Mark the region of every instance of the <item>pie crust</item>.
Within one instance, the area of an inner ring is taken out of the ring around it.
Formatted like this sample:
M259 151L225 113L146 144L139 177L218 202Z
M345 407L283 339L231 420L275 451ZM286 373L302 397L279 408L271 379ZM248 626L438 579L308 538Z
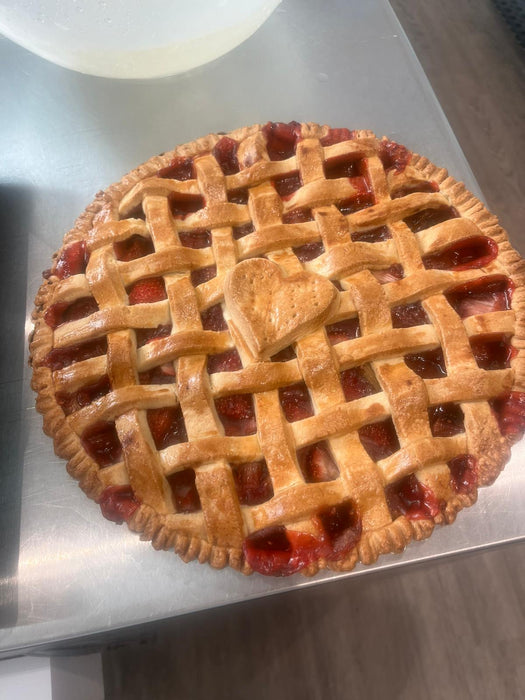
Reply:
M253 126L202 138L147 161L96 197L67 234L37 294L30 350L36 404L57 452L87 495L99 502L106 517L123 521L159 549L173 549L185 561L196 559L218 568L228 565L245 573L288 574L298 571L311 575L326 567L342 572L429 536L436 524L452 523L458 511L476 502L477 487L492 483L510 457L510 445L522 435L525 421L524 306L524 264L495 218L465 187L427 159L370 132L291 122Z

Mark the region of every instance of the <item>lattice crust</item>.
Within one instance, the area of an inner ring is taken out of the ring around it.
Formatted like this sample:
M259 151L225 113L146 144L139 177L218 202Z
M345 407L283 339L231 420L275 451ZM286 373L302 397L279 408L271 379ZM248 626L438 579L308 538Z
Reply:
M37 403L58 454L68 460L68 469L89 496L101 502L112 486L131 487L128 525L161 549L173 548L182 558L251 571L243 544L251 534L284 525L288 532L320 537L320 514L349 503L362 531L356 545L330 556L322 549L305 560L303 572L311 574L324 567L348 571L358 560L370 564L382 553L402 550L410 539L428 537L436 523L452 522L458 510L476 501L476 486L490 484L506 463L513 435L502 434L493 405L503 396L524 390L523 263L493 216L463 186L427 160L367 131L334 130L313 124L240 128L227 136L214 134L152 159L97 196L65 238L52 271L38 292L31 352ZM493 297L501 302L467 313L455 306L450 291L484 276L514 287ZM392 489L411 475L439 507L401 514L392 505ZM264 494L252 505L239 495L238 469L264 460ZM449 434L435 434L431 413L452 405L464 424ZM395 428L394 448L375 456L367 446L366 435L385 425ZM476 480L460 487L451 478L453 460L466 454L476 459ZM311 403L310 414L291 421L282 402L283 394L296 390ZM303 455L316 446L331 469L321 480L304 473ZM247 413L230 435L219 406L240 396ZM505 360L483 365L474 348L495 340L509 349ZM88 262L79 273L57 274L73 245L79 243ZM165 407L170 409L169 439L156 438L151 416L166 421ZM119 259L119 247L135 242L146 252L133 259ZM432 357L439 367L435 376L416 372L418 359ZM144 279L160 287L160 300L141 300ZM115 439L117 447L86 449L86 435L95 430L94 442ZM89 298L88 315L59 316L64 310ZM64 410L64 397L76 396L74 410ZM174 487L183 472L190 482ZM367 389L347 389L349 380ZM440 255L452 251L447 267ZM193 493L190 507L183 499ZM220 371L209 371L216 360Z

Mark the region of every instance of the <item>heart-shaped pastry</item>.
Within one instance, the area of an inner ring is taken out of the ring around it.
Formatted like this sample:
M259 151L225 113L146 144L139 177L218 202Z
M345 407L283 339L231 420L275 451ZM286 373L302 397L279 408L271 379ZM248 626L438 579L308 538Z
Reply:
M334 304L338 302L337 291L329 280L316 274L303 271L285 278L278 265L264 258L255 258L240 262L227 276L225 284L225 299L231 318L231 322L253 356L264 360L294 342L293 341L323 324L333 310Z

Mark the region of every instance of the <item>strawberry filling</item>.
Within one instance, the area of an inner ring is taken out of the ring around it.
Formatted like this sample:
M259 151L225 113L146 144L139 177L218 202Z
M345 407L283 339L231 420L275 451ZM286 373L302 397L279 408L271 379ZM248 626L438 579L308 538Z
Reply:
M340 378L346 402L377 393L376 389L370 382L361 368L351 368L340 373Z
M221 168L222 172L226 175L230 175L239 172L239 165L237 155L238 143L229 137L223 136L213 148L212 153Z
M172 445L187 441L187 435L181 408L177 407L167 407L147 410L147 416L148 424L156 447L159 451Z
M310 209L294 209L282 215L282 222L285 224L302 223L310 221L313 221L313 217L312 213Z
M217 332L227 330L228 327L223 315L221 304L217 304L207 309L201 313L201 321L204 330L209 330Z
M326 326L326 331L329 341L333 346L341 342L342 342L360 337L360 329L358 317L352 317L354 318L344 319L333 324Z
M271 161L282 160L292 157L295 153L295 148L297 143L301 137L301 128L299 123L293 121L287 124L285 123L275 123L269 122L261 129L266 138L268 155Z
M411 152L404 146L393 141L385 140L380 143L379 156L386 171L387 169L393 168L399 172L403 171L408 164L411 158Z
M357 192L352 197L339 203L337 206L341 213L345 216L371 206L375 204L375 196L364 177L358 177L348 178Z
M457 271L480 268L486 266L496 258L498 253L498 247L495 241L490 238L483 236L478 236L458 241L440 252L427 255L423 257L423 263L426 269L456 270Z
M111 486L106 488L102 493L98 500L103 516L107 519L118 524L129 520L140 504L136 498L130 486L125 485L121 486Z
M447 403L428 408L429 421L432 434L435 437L450 437L464 432L464 416L459 404Z
M237 189L228 191L227 196L228 202L241 205L247 205L249 198L249 192L247 188L241 188Z
M305 244L301 246L293 248L293 251L297 257L301 262L307 262L316 258L320 256L325 251L323 243L320 241Z
M212 265L202 268L197 269L191 271L190 276L191 282L195 288L196 287L216 277L217 271L216 265Z
M250 222L236 227L233 227L232 232L233 230L233 236L236 241L255 231L253 224Z
M136 234L124 240L116 242L113 245L115 255L118 261L126 262L146 256L155 252L152 240Z
M357 545L362 532L361 519L350 501L338 505L325 508L317 514L315 521L321 533L318 537L309 534L288 530L283 526L272 526L253 533L244 540L243 549L246 560L253 570L264 575L287 576L295 573L321 558L332 560L340 559Z
M337 144L338 143L353 139L355 135L355 131L351 131L346 128L330 128L327 135L320 140L321 145L324 147Z
M358 431L358 433L361 443L373 461L378 461L387 457L391 454L399 450L400 446L395 428L391 418L389 418L383 421L363 426Z
M333 179L346 177L353 178L361 175L360 161L356 156L342 155L342 156L331 158L325 161L324 166L324 171L326 179Z
M83 297L72 302L58 302L49 307L44 314L44 320L51 328L55 329L62 324L87 317L96 312L99 308L97 303L93 297Z
M404 328L427 324L429 323L429 319L420 302L415 302L404 305L396 306L391 309L392 323L394 328Z
M81 437L81 442L87 454L101 467L106 467L116 463L121 459L122 453L122 448L116 431L115 422L99 421L85 430Z
M381 270L375 270L371 271L374 276L381 284L385 284L397 281L398 280L403 279L404 275L403 267L399 263L395 263L388 268Z
M506 395L501 397L490 402L497 418L501 434L514 440L520 438L525 431L525 392L514 391Z
M156 277L139 280L130 286L128 290L128 301L130 305L146 303L154 303L163 300L167 298L164 281L162 277Z
M305 481L309 483L316 482L323 482L335 480L339 475L339 470L330 452L328 442L324 441L297 450L297 459Z
M383 241L391 238L391 234L388 227L386 225L365 231L351 233L351 240L359 242L374 243Z
M169 204L171 212L174 218L179 219L184 219L188 214L197 212L204 207L204 198L200 195L189 194L177 192L169 194Z
M105 336L97 339L84 343L63 348L54 348L47 354L42 364L53 371L62 369L74 363L106 354L107 350L107 340Z
M232 473L240 504L248 506L253 506L258 505L272 498L273 494L273 488L269 472L265 460L239 464L232 468Z
M280 197L284 199L288 198L301 187L301 180L298 171L295 171L283 178L276 178L273 182L275 188Z
M285 417L288 422L295 422L309 417L314 415L314 411L309 393L305 383L301 382L290 386L279 389L279 397L282 409L284 413Z
M155 328L149 329L136 329L137 347L141 347L154 340L166 337L170 335L172 328L171 324L164 325L160 325Z
M193 159L188 157L175 156L169 165L160 169L157 173L157 177L162 178L166 178L180 180L182 181L192 179L193 175Z
M60 279L64 279L73 275L85 273L89 256L86 247L85 241L78 241L64 248L57 260L54 267L54 274Z
M57 402L63 409L65 415L69 415L107 394L110 389L110 384L108 376L104 375L99 381L85 386L76 392L70 394L63 392L56 392L56 398Z
M432 491L426 486L417 480L415 474L411 474L387 486L385 490L386 493L387 503L393 519L402 516L412 520L426 519L435 517L439 513L440 507L438 500Z
M435 182L425 182L408 185L402 187L396 188L393 194L391 195L392 199L397 199L416 192L423 193L431 193L439 191L439 185Z
M253 397L249 394L239 394L215 399L215 406L226 436L244 436L256 433L256 420L253 403Z
M478 482L478 474L477 461L471 454L460 455L448 462L448 466L450 470L450 482L453 489L456 493L465 494L469 494L473 492L477 486Z
M242 369L242 363L239 354L235 348L222 353L208 356L207 363L207 370L209 374L220 372L230 372Z
M201 508L200 498L195 483L195 471L189 468L174 473L167 477L171 489L172 501L176 512L181 513L190 513L199 511Z
M458 218L459 214L453 207L444 206L433 209L431 208L423 210L405 218L404 221L412 231L412 232L417 233L448 220L455 218Z
M478 336L470 339L471 348L479 367L486 370L495 370L508 368L512 359L516 356L517 351L510 343L510 338L504 335L498 334L492 335Z
M462 319L469 316L511 309L512 296L515 286L512 280L502 275L492 275L467 282L448 291L445 295L448 301Z
M175 371L172 363L166 363L166 364L152 368L151 370L139 373L139 383L143 385L173 384L175 380Z
M446 367L442 349L439 347L432 350L408 354L404 356L404 361L411 370L421 377L425 379L439 378L447 376Z
M208 247L211 245L211 231L204 229L196 229L192 231L182 231L178 233L180 242L182 246L194 249L200 249Z

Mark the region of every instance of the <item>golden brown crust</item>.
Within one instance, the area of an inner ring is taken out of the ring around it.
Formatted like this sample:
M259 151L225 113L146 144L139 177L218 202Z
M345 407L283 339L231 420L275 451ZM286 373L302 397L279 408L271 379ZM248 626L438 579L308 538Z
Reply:
M456 454L471 453L478 457L480 486L492 483L506 463L512 439L501 435L487 401L505 390L525 391L525 264L492 214L461 184L423 157L414 153L406 167L383 170L378 154L381 142L369 131L355 131L352 140L322 147L318 141L329 133L329 127L303 123L297 155L303 186L280 202L268 180L290 173L290 162L269 160L260 124L229 133L237 143L240 172L222 177L209 154L222 135L210 135L151 159L96 196L65 237L55 261L72 242L85 241L92 257L86 275L45 280L37 293L30 350L37 409L43 414L44 431L53 438L56 453L68 461L67 469L90 498L98 500L107 486L129 484L144 500L127 524L158 549L173 549L185 561L197 559L218 568L228 565L246 574L252 572L241 549L245 533L281 523L309 532L312 503L337 504L351 495L363 517L363 534L357 547L337 562L321 559L302 570L309 576L326 567L347 572L359 561L369 565L384 553L402 551L410 540L428 538L435 524L451 523L459 511L476 501L476 491L461 495L451 491L446 462ZM264 338L227 300L229 334L197 329L191 317L223 300L224 280L230 280L236 260L247 258L257 267L270 265L300 279L345 279L344 293L327 292L323 310L302 326L282 333L276 324ZM487 274L506 274L515 284L511 310L459 319L441 294L456 284ZM168 300L128 308L124 289L143 275L141 260L120 263L108 252L113 243L135 234L149 236L154 229L155 253L149 257L148 276L169 276ZM455 273L423 269L420 255L440 251L458 239L486 235L498 244L499 256L484 268ZM435 517L419 520L389 516L383 487L412 472L445 503ZM218 435L211 407L201 396L226 396L240 392L254 392L259 436L227 437ZM366 158L376 204L342 217L332 204L357 196L350 178L324 179L322 160L351 154ZM239 509L228 459L248 463L265 455L270 468L275 497L260 505ZM170 248L176 227L169 216L167 201L173 191L194 196L206 191L206 207L185 217L188 229L214 229L212 249ZM84 429L99 420L114 420L119 439L126 448L125 462L102 469L85 451L79 437ZM516 353L509 369L484 372L465 351L469 336L493 332L510 334ZM332 482L304 484L297 467L294 448L329 439L342 476ZM145 423L145 411L168 403L185 411L189 441L157 451ZM375 466L356 437L358 427L394 414L401 449ZM429 403L460 402L465 416L465 435L436 439L419 419ZM109 357L94 357L53 372L43 363L50 350L103 336L111 336ZM166 477L180 469L205 464L195 475L203 510L189 514L174 513ZM291 425L280 419L277 388L305 380L319 414ZM450 374L444 379L420 379L401 361L406 348L423 349L443 345ZM371 363L383 391L345 404L337 371ZM74 391L109 371L112 393L67 417L57 401L56 391ZM43 315L55 301L71 301L88 294L95 295L100 310L92 316L65 324L52 331ZM461 216L418 234L419 252L402 220L424 209L453 206ZM400 329L392 328L389 308L420 298L433 324ZM362 338L329 347L321 325L359 313ZM135 374L165 362L177 362L177 383L161 390L136 384ZM245 367L235 373L207 375L205 356L230 350L236 342ZM180 332L136 350L128 328L154 328L171 320ZM196 158L197 180L177 181L156 177L177 156ZM395 239L373 244L340 245L346 235L387 224L391 226ZM326 251L303 266L287 249L319 241L319 231ZM375 274L396 263L401 256L406 278L394 284L379 284ZM218 276L193 290L188 271L216 263ZM268 357L299 338L296 362L271 363ZM314 220L282 226L282 217L306 206L314 210ZM226 200L226 190L250 187L249 209ZM233 243L231 228L253 221L256 232ZM390 197L423 183L435 182L440 190ZM131 216L140 203L145 209L147 222ZM411 403L412 413L403 414L402 403Z

